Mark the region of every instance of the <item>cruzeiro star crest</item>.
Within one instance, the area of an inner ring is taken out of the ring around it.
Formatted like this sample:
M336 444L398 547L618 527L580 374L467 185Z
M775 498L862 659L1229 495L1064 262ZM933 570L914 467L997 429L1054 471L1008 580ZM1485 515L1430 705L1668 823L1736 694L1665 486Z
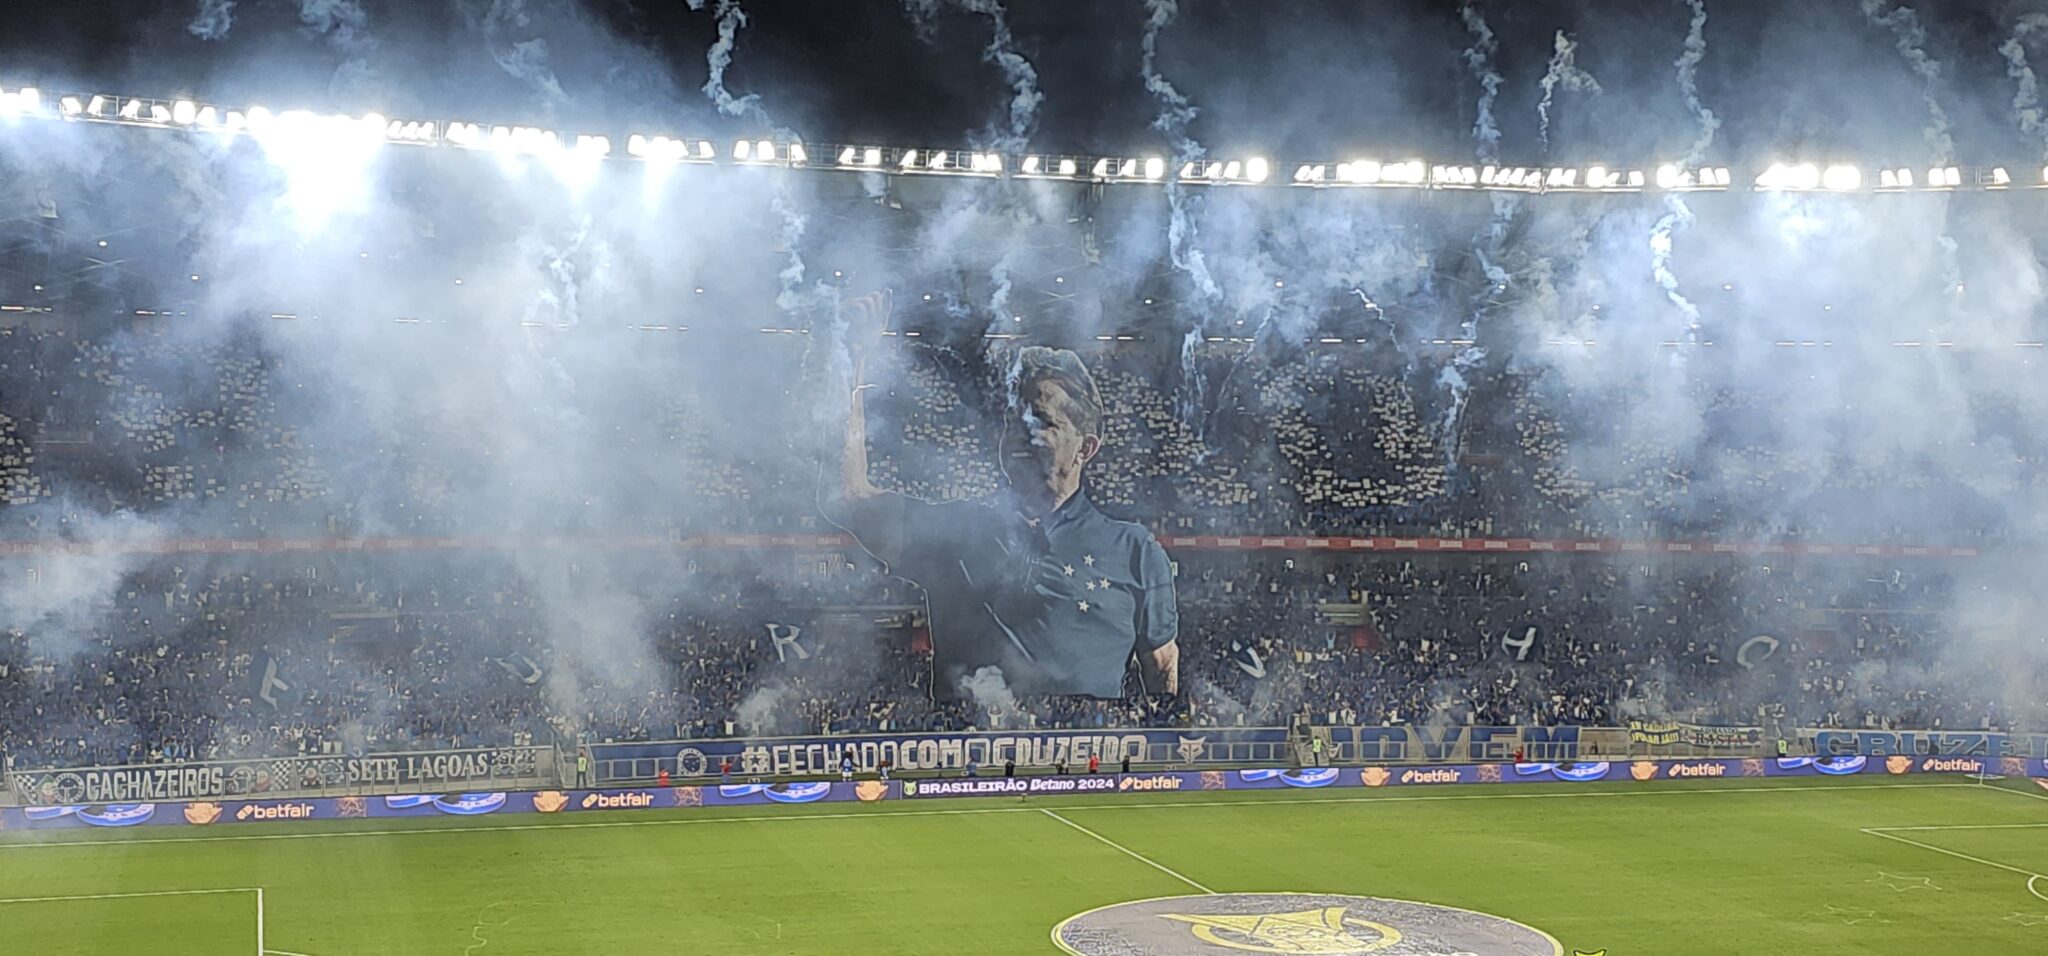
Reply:
M1189 923L1196 938L1230 948L1265 953L1314 954L1337 956L1381 951L1402 939L1400 931L1385 925L1347 916L1344 906L1328 906L1295 912L1209 915L1161 914L1166 919Z
M1436 956L1450 952L1478 956L1561 956L1565 951L1556 939L1538 929L1497 916L1433 904L1370 897L1304 893L1250 893L1163 898L1110 905L1069 918L1053 929L1053 941L1065 952L1079 956L1233 956L1247 953L1309 956Z

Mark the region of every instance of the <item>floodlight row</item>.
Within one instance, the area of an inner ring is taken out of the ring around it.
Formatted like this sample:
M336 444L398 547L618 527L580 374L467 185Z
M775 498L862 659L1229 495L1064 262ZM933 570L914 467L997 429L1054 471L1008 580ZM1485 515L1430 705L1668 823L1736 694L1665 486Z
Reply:
M1419 159L1392 161L1365 158L1293 163L1291 176L1275 177L1288 167L1263 157L1185 160L1176 167L1164 156L1116 157L834 144L813 147L786 137L738 139L725 148L707 138L631 132L624 140L623 159L651 165L736 165L874 173L1110 183L1413 189L1604 193L1728 191L1745 181L1749 190L1769 192L1892 192L2048 188L2048 167L2016 178L2006 167L1881 168L1869 175L1856 164L1777 162L1752 177L1736 175L1729 167L1664 164L1649 170L1596 164L1582 167L1431 164ZM161 99L110 94L62 94L49 99L34 87L0 88L0 122L36 119L248 135L261 139L302 137L325 144L339 138L365 144L450 147L515 156L575 156L590 159L618 159L610 135L565 133L537 127L454 120L409 120L292 110L274 113L262 106L233 109L185 99Z

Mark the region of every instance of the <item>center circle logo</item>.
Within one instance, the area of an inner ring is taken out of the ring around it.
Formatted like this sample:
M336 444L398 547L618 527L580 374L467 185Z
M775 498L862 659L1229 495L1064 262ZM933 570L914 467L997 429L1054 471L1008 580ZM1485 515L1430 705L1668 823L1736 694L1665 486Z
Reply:
M1245 953L1290 954L1297 956L1438 956L1455 953L1476 956L1560 956L1565 950L1557 940L1541 930L1497 916L1440 905L1373 897L1302 893L1250 893L1160 898L1108 905L1070 917L1053 928L1052 939L1062 951L1077 956L1232 956Z

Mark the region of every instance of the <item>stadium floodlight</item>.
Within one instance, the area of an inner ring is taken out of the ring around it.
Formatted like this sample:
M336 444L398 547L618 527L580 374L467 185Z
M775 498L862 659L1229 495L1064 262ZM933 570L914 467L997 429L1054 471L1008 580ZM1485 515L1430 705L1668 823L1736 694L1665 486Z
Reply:
M195 118L195 123L200 126L210 128L217 127L220 122L219 110L213 106L204 106L199 109Z
M1106 158L1099 158L1092 167L1091 174L1096 178L1107 178L1110 174L1110 160Z
M1158 157L1152 157L1144 160L1143 169L1144 178L1148 180L1158 180L1164 175L1164 160Z
M1345 181L1358 184L1374 184L1380 182L1383 170L1382 163L1372 160L1356 160L1339 166L1339 177Z
M1677 189L1686 184L1687 178L1676 165L1667 163L1659 166L1655 173L1655 181L1658 188L1668 190Z
M1060 160L1058 169L1060 176L1071 177L1076 175L1078 168L1077 162L1074 159L1068 158Z
M925 165L928 170L941 170L946 168L948 160L948 152L943 150L929 152Z
M1826 167L1822 175L1822 184L1825 189L1832 191L1854 191L1861 187L1861 172L1857 166L1837 164Z
M752 142L742 139L735 142L733 154L735 160L744 162L749 160L751 156Z
M1024 157L1021 166L1021 172L1026 175L1035 175L1039 173L1041 160L1038 156L1033 155Z
M804 164L808 163L807 151L800 141L790 142L787 149L789 161L794 164Z
M190 125L197 119L197 104L190 100L181 99L174 103L171 112L172 121L180 125Z
M1628 171L1626 182L1630 188L1641 189L1645 184L1645 176L1642 170L1637 169Z
M879 166L881 162L883 153L881 147L867 147L863 152L862 157L862 161L864 165L872 167Z
M2010 176L2007 170L2002 167L1994 167L1990 172L1990 185L1994 187L2004 187L2010 185Z
M160 103L155 103L150 105L150 118L153 123L168 125L172 118L171 110Z
M612 150L612 146L608 137L601 135L577 135L575 142L575 152L587 156L604 157L609 156Z
M634 133L629 135L627 143L627 153L630 157L639 158L645 158L648 154L648 139L642 134Z
M89 115L102 116L108 108L110 101L105 95L96 94L87 102L86 111Z
M917 152L915 149L907 149L900 155L898 165L900 169L907 170L915 166L916 162Z
M84 104L75 96L65 96L60 98L59 104L60 112L66 116L76 116L83 112Z
M765 139L756 141L755 151L757 158L763 161L771 161L775 159L775 147L772 141Z
M1222 177L1227 180L1238 180L1243 178L1243 162L1235 160L1223 163Z
M1952 166L1930 168L1928 175L1929 186L1935 188L1946 188L1959 186L1961 182L1960 172L1959 168Z
M1270 177L1270 164L1268 160L1262 157L1254 157L1244 161L1244 178L1248 181L1254 183L1263 183Z
M143 102L139 99L132 98L123 102L118 111L119 118L126 120L135 120L140 118Z
M1297 167L1293 177L1295 183L1309 183L1322 182L1326 175L1326 168L1319 164L1302 164Z
M1611 185L1609 181L1609 171L1605 166L1595 165L1588 168L1586 172L1586 184L1588 188L1597 189L1603 189Z
M859 156L856 147L850 146L844 146L840 151L837 157L837 164L843 166L858 165Z
M1177 178L1184 180L1192 180L1203 178L1205 170L1194 161L1187 161L1181 168Z

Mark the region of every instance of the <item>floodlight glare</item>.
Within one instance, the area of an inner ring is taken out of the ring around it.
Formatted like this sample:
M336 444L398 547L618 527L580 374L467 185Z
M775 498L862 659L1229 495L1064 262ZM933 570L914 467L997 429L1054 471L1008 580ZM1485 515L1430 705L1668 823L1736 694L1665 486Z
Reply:
M1144 177L1148 180L1157 180L1164 174L1164 160L1155 156L1144 161Z
M190 125L195 121L197 114L197 104L190 100L179 100L174 103L171 113L173 121L180 125Z
M1254 157L1244 162L1244 177L1252 183L1264 183L1270 176L1270 165L1268 160L1262 157Z
M772 161L775 157L775 153L774 144L769 140L763 139L756 142L755 152L758 159L765 161Z
M1825 188L1832 191L1851 191L1861 188L1861 170L1852 165L1833 165L1826 168L1822 176L1822 183Z

